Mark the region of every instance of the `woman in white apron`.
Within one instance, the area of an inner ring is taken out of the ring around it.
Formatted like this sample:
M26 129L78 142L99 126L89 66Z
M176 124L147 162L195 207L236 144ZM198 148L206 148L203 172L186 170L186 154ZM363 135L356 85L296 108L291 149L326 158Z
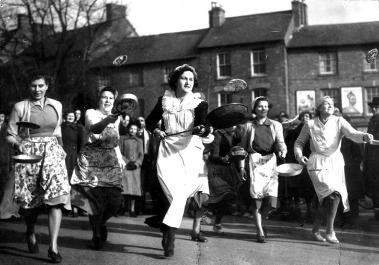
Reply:
M320 203L320 208L316 216L312 232L313 238L317 241L323 242L327 241L335 244L339 243L334 231L334 221L339 203L341 199L345 212L349 210L347 189L346 188L343 157L340 151L341 141L342 137L345 136L357 143L361 143L372 140L373 136L370 134L357 131L342 117L338 117L334 115L334 103L332 97L326 96L320 100L317 106L315 119L308 121L303 127L294 147L295 157L299 163L306 166L310 176ZM305 157L302 152L305 144L310 139L311 154L309 158ZM320 233L320 227L322 222L323 214L326 214L326 233L324 238Z
M252 122L245 125L245 130L242 134L241 144L249 154L249 167L251 183L250 184L250 194L253 199L254 214L257 232L257 241L261 243L265 243L265 236L266 232L263 226L263 220L265 220L269 212L277 206L278 184L278 175L276 171L277 160L275 153L276 151L281 158L285 158L287 151L284 141L282 125L278 122L270 119L267 116L269 109L269 103L267 97L258 97L255 101L253 108L253 113L257 114Z
M147 128L162 139L159 148L157 162L158 179L168 200L167 211L165 214L161 228L163 234L162 245L164 249L164 254L167 258L174 255L174 242L176 229L180 227L184 212L187 199L195 194L198 202L202 196L198 191L203 191L204 181L198 176L203 170L204 161L202 160L204 148L201 137L209 133L209 129L204 127L208 106L207 102L203 101L198 93L193 93L192 89L197 86L197 75L195 69L191 66L187 65L183 65L178 67L171 73L169 81L170 90L165 91L164 96L159 98L158 102L152 112L146 120ZM162 128L158 128L154 129L159 120L162 120Z

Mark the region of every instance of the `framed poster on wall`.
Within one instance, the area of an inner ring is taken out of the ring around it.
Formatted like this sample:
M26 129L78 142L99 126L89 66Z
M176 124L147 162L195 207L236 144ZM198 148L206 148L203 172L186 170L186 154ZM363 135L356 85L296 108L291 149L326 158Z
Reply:
M341 90L341 97L342 113L348 115L363 115L363 104L362 87L342 87Z
M315 90L299 90L297 91L296 92L296 106L297 114L299 114L303 111L309 111L313 113L314 113L315 109Z

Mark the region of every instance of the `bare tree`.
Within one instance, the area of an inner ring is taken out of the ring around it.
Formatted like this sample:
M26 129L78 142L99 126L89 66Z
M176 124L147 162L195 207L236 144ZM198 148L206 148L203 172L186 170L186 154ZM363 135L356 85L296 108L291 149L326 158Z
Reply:
M25 80L32 69L41 69L47 71L52 76L52 82L49 93L64 100L68 100L73 95L87 86L88 75L90 70L88 66L91 59L111 45L129 33L110 32L110 27L105 20L105 0L1 0L5 8L0 9L0 58L4 62L0 67L7 70L7 77L1 76L0 84L2 88L0 93L4 94L4 85L17 92L13 96L21 97L25 95ZM15 14L21 14L17 18L17 28L11 26L15 19Z

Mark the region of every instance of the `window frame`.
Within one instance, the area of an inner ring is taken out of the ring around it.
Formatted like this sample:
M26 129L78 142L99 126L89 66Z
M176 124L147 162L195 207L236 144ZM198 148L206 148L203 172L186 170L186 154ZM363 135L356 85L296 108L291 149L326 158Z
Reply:
M250 55L250 59L251 75L252 77L259 76L263 76L267 75L267 64L265 59L266 57L266 50L263 48L259 49L255 49L251 50ZM263 65L264 71L260 72L256 72L255 69L256 65L258 67L262 67ZM255 61L254 56L256 54L258 54L258 56ZM263 54L263 61L260 55Z
M137 69L129 71L128 76L128 83L129 87L138 87L143 86L143 73L141 69ZM138 76L138 78L134 78L137 76Z
M221 105L229 104L233 102L233 94L228 92L227 92L222 91L217 94L218 98L218 107L223 106ZM222 96L224 96L226 100L223 100ZM223 102L224 101L226 102ZM231 102L228 102L229 101Z
M217 53L216 58L217 68L216 66L217 72L217 78L219 79L223 79L230 78L232 74L231 60L231 56L230 52L219 52L221 53ZM226 62L221 64L220 59L221 55L224 55L222 56L227 57L222 60ZM227 75L222 75L222 72L228 72ZM225 68L227 69L222 70L221 67Z
M337 52L331 51L329 52L323 52L319 53L319 63L318 61L319 73L321 75L336 75L338 71L338 59ZM330 67L330 71L327 71L327 68ZM327 57L329 56L329 58L323 58L324 56ZM323 64L324 62L325 66ZM329 61L329 66L328 64Z

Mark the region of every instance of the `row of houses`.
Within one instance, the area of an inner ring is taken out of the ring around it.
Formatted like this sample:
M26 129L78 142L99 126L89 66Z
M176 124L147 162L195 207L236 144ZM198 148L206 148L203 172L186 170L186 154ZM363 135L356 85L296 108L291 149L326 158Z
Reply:
M366 126L370 111L367 104L374 97L379 95L379 75L377 62L367 63L365 59L368 50L379 46L379 22L374 22L322 25L308 25L307 5L302 1L293 0L291 10L226 18L224 9L213 1L209 14L209 27L197 30L145 36L126 36L106 49L88 63L92 73L93 91L103 85L112 85L122 93L135 93L140 100L140 115L147 115L152 109L158 97L168 88L167 79L168 73L176 66L185 63L195 66L199 75L199 91L205 93L211 110L223 104L234 102L243 103L250 107L256 96L268 96L272 104L271 116L285 110L291 117L306 109L312 109L320 96L329 95L335 99L336 104L351 120L357 126ZM235 78L244 79L248 85L246 90L236 92L223 90L228 81ZM120 55L128 55L128 61L120 66L112 65L113 59ZM113 4L113 8L124 8Z

